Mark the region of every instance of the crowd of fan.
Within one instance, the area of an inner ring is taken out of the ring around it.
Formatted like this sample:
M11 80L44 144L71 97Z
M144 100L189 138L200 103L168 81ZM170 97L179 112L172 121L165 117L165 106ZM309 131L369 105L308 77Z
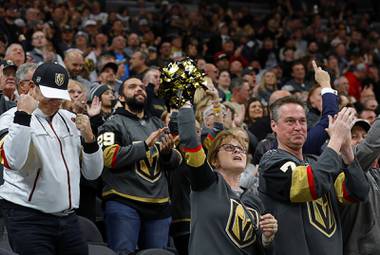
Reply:
M83 113L89 115L95 134L102 124L106 123L117 107L124 106L116 100L123 95L123 82L132 77L142 80L147 93L145 111L161 119L165 126L170 126L172 112L166 108L165 100L158 96L160 81L160 68L175 60L180 60L188 56L195 60L198 67L205 72L208 90L197 90L194 102L197 125L203 136L207 130L213 130L215 123L221 122L225 129L240 128L247 133L249 142L249 163L241 178L241 186L256 189L259 185L257 167L263 154L268 150L276 147L269 114L269 107L278 99L292 95L302 100L308 106L307 123L311 133L320 132L304 144L304 151L319 155L327 138L321 123L328 125L327 114L346 107L355 108L356 116L372 125L376 119L380 97L380 32L372 29L372 17L368 14L357 15L344 1L323 1L316 7L306 6L304 10L295 10L289 1L279 1L271 13L265 16L253 16L248 9L232 10L216 5L199 4L196 8L188 9L185 5L161 1L152 8L146 9L143 1L139 2L139 15L131 15L127 9L106 12L98 1L69 1L57 4L52 1L10 1L0 7L0 54L2 58L0 87L2 94L0 101L0 114L15 106L20 95L27 94L33 85L32 76L39 63L56 62L65 67L70 75L69 92L72 100L63 103L62 107L75 113ZM94 194L100 190L101 181L88 183L82 180L80 214L96 221ZM330 75L330 84L319 84L314 79L313 60ZM326 100L320 92L327 88L329 92L336 90L338 101ZM174 202L181 198L173 197ZM171 227L174 234L177 228Z

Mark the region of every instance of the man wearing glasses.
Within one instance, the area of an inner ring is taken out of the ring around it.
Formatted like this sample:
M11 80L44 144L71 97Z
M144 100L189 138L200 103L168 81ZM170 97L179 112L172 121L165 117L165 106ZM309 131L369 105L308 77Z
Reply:
M22 65L17 69L16 73L16 77L17 91L19 96L24 94L28 94L29 90L33 88L34 84L32 80L32 76L38 65L34 63L26 63Z

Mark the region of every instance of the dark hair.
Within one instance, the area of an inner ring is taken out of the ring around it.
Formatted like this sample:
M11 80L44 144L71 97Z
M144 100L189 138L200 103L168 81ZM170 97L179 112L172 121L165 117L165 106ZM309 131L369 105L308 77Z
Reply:
M302 65L305 69L305 65L300 61L294 61L291 65L291 69L292 73L293 71L294 66L298 65Z
M310 104L310 99L312 95L316 89L321 88L317 83L316 85L315 85L309 90L307 99L307 103Z
M232 91L236 89L240 89L239 90L243 87L244 82L242 78L241 78L235 77L237 78L233 78L231 81L230 90Z
M146 62L148 58L148 56L146 52L142 50L138 50L134 52L137 53L137 52L140 53L140 59L144 60L144 62Z
M259 102L263 110L263 117L265 114L265 108L263 104L262 103L259 98L255 97L251 97L253 98L250 98L246 105L245 120L246 123L249 123L253 121L250 119L249 112L250 105L254 102Z
M289 104L295 104L300 105L304 110L306 114L306 107L304 103L298 98L294 96L286 96L288 97L284 97L277 100L271 105L270 106L270 111L272 120L276 121L280 118L279 113L279 108L284 105Z

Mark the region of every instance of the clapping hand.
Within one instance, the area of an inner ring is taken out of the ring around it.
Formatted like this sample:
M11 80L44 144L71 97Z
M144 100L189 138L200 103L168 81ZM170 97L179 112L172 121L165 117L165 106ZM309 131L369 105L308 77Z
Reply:
M338 153L343 148L348 145L346 143L350 141L349 136L351 136L351 129L354 123L355 118L355 113L354 109L345 107L334 117L329 116L329 126L326 130L330 137L329 147L335 150Z
M262 215L259 222L259 225L263 235L263 241L266 242L271 242L273 239L275 235L278 230L278 225L277 221L274 217L274 216L268 213L269 214Z
M175 140L172 134L166 134L166 133L161 137L160 148L160 153L168 155L174 147L175 143Z

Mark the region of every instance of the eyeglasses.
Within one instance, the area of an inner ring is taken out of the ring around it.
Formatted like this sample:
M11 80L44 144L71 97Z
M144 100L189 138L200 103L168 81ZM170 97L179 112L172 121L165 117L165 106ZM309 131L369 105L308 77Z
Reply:
M41 36L35 36L31 38L33 39L43 39L46 37L43 35L39 35Z
M220 146L220 150L222 147L224 151L229 152L236 152L240 154L245 154L248 152L245 149L239 146L237 146L230 144L224 144Z
M20 80L19 84L20 83L24 83L33 84L33 81L31 80Z

